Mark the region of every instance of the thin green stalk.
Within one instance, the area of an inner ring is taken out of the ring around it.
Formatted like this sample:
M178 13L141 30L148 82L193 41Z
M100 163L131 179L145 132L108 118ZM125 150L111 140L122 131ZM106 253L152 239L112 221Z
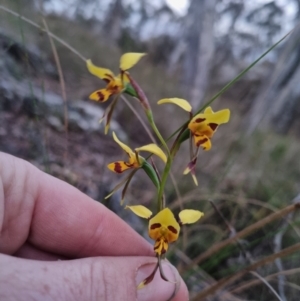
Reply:
M157 127L153 118L153 116L152 111L148 110L146 113L148 121L149 121L151 127L162 144L166 150L168 157L170 156L170 152L168 147L164 139L160 133Z
M164 207L165 209L165 203L163 200L164 186L165 188L166 181L170 172L173 160L176 154L176 149L174 146L176 144L174 144L171 151L169 155L168 154L168 159L162 175L161 184L160 188L158 192L158 211L161 211Z
M160 211L165 208L165 203L163 198L164 190L165 185L171 168L172 163L172 159L171 156L168 156L168 159L162 175L161 183L160 188L158 192L158 200L157 198L158 206L158 211Z
M165 204L163 196L164 192L164 188L171 168L172 162L173 161L171 156L170 151L164 139L160 133L157 127L153 118L152 112L150 110L146 112L147 117L151 127L160 141L161 143L164 147L167 153L167 162L163 171L162 177L161 180L161 184L158 191L157 202L158 211L161 211L164 207L165 209Z

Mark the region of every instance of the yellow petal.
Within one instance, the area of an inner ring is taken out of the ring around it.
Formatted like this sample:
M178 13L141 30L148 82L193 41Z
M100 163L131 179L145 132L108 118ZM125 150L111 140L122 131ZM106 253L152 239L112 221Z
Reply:
M136 205L134 206L126 206L125 209L129 209L134 212L137 216L148 219L149 218L151 217L152 213L149 209L144 206L140 205Z
M192 108L190 104L185 99L177 98L166 98L158 101L157 104L161 104L170 103L177 105L187 112L191 112L192 110Z
M226 109L219 111L209 115L208 122L209 123L215 123L220 124L227 123L229 121L230 115L230 111L229 109Z
M165 229L162 231L165 232L165 237L169 243L174 241L178 239L179 234L180 230L180 227L174 216L172 212L169 208L165 208L153 217L149 222L149 237L155 240L159 240L161 237L161 229Z
M204 114L213 114L214 113L211 107L210 106L206 108L205 107Z
M206 109L204 113L202 113L195 115L191 121L191 122L195 122L198 119L204 119L203 122L204 120L206 124L210 123L223 124L228 122L230 117L230 110L228 109L221 110L214 113L211 109L210 107L206 108Z
M128 70L129 69L135 65L142 57L146 55L146 53L126 53L121 57L120 62L120 69L124 71Z
M188 127L193 133L204 134L209 137L209 138L213 136L214 133L217 129L220 124L226 123L228 122L230 117L230 113L229 109L225 109L214 113L201 113L194 116L189 123ZM211 111L210 107L205 110Z
M120 141L116 135L115 132L112 133L114 141L119 144L119 145L129 156L132 155L134 156L134 152L132 151L130 147L129 147L125 144Z
M101 68L94 65L90 59L86 61L87 67L90 73L102 79L109 79L114 76L113 72L110 70L105 68Z
M193 118L192 118L188 125L188 127L191 131L193 133L198 133L198 134L206 132L207 132L207 129L211 135L213 132L213 130L209 128L206 122L206 117L207 115L202 114L198 114Z
M91 94L90 93L89 99L96 101L103 102L107 101L108 99L112 94L112 92L104 88L105 89L101 89L96 91Z
M196 135L198 134L194 135L194 141L196 146L199 147L201 146L203 149L203 150L207 151L211 149L211 140L205 135Z
M168 241L164 241L166 240L162 237L162 238L156 241L154 247L154 251L159 255L165 254L167 252L168 248Z
M154 144L150 144L134 149L139 152L142 151L146 151L154 154L161 158L165 163L167 162L167 158L165 154L160 147L153 143Z
M117 162L113 162L107 165L108 168L112 171L117 173L121 173L128 169L132 168L133 166L133 164L130 164L126 162L122 161L115 161Z
M204 213L200 211L196 210L188 209L184 210L183 210L179 213L179 217L182 224L189 224L197 222L203 215L204 217Z

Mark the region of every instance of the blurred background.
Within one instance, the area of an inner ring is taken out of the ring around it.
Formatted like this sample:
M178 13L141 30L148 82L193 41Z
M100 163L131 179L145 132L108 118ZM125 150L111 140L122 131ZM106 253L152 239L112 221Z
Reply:
M125 156L109 135L105 136L103 126L98 122L110 101L101 104L90 101L88 97L91 92L105 86L102 81L88 73L85 63L76 52L100 66L118 72L119 58L123 52L145 52L149 53L130 71L147 95L153 108L157 124L164 136L168 137L188 119L186 113L171 105L157 106L156 102L161 98L181 97L189 100L195 111L270 47L291 30L291 34L212 104L214 111L225 108L231 109L231 123L221 126L213 138L211 152L200 151L197 167L199 187L195 187L190 176L183 176L182 172L189 161L188 143L182 146L172 169L172 176L166 188L167 204L177 213L181 207L199 209L205 212L205 216L198 224L184 228L182 236L177 244L171 247L168 257L179 269L189 288L192 300L300 300L300 258L299 251L261 265L251 273L245 273L221 288L201 297L199 293L232 275L236 275L252 264L300 242L299 215L296 211L262 225L241 239L210 252L214 246L288 206L300 201L300 84L300 0L294 0L97 0L0 0L0 150L28 160L46 172L64 180L111 208L147 238L147 225L119 206L120 193L116 193L107 202L103 199L122 178L105 168L108 163ZM125 102L120 101L113 115L112 127L121 140L135 147L150 143L151 139L145 129L146 122L139 104L134 98L126 97L140 118L136 118ZM132 181L126 196L126 203L150 205L155 197L155 189L142 170ZM62 40L56 42L49 36L45 28Z

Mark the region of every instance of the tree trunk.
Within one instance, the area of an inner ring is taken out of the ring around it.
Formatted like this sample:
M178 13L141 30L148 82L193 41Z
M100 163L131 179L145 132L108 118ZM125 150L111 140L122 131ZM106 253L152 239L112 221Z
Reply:
M252 133L259 124L261 128L274 128L276 132L286 133L290 128L295 120L296 116L299 115L297 108L300 98L300 89L299 85L300 79L300 21L294 30L288 38L275 67L272 71L269 77L262 85L262 87L254 101L246 122L247 130L246 130L248 134Z
M122 4L122 0L115 0L111 5L111 9L110 9L106 19L104 27L106 35L114 42L118 42L121 37L122 33L122 22L124 14L124 9Z
M212 62L214 57L215 51L214 31L215 11L216 0L204 0L204 11L202 19L202 29L199 33L198 42L198 49L196 65L196 71L193 85L191 90L190 101L194 108L199 108L200 105L203 104L206 92L209 85Z
M185 31L184 35L185 35L186 50L183 63L183 82L185 90L187 96L190 97L190 92L192 89L194 83L194 79L197 71L197 63L199 44L199 36L202 29L202 21L201 23L203 10L204 4L203 6L204 1L195 0L191 0L187 16L185 18Z
M185 87L187 88L187 94L193 107L198 108L203 101L208 86L212 62L215 50L214 35L215 8L216 4L216 0L192 0L188 12L186 24L186 51L184 63L184 70L183 74Z
M276 132L283 134L287 133L292 126L296 120L300 113L299 105L300 103L300 67L299 69L300 58L298 57L297 69L285 87L280 93L271 111L272 115L270 114L272 118L271 123L274 128Z

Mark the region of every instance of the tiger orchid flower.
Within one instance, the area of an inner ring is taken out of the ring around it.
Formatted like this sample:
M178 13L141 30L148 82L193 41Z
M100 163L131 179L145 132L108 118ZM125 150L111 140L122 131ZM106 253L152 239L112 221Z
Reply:
M129 83L128 77L123 73L131 68L146 54L144 53L126 53L121 56L120 63L120 69L121 73L119 75L115 76L113 72L108 69L95 66L90 59L86 61L87 67L90 73L98 77L106 82L108 84L105 88L97 90L91 94L90 94L89 98L95 101L104 102L108 100L111 95L119 94L123 91L126 91L127 86Z
M220 124L223 124L228 122L230 118L230 109L225 109L215 112L214 113L211 107L206 108L203 113L200 113L193 116L192 112L192 108L186 100L178 98L167 98L159 101L158 100L158 104L162 104L169 103L174 104L180 107L186 111L190 113L190 120L187 127L190 131L191 135L190 136L193 140L196 147L196 151L194 152L191 144L191 156L190 161L184 171L184 174L192 173L191 174L196 185L198 184L195 174L195 169L200 146L205 151L210 150L212 145L211 143L211 139L216 131Z
M116 143L127 153L128 157L129 157L128 162L122 161L118 161L110 163L107 167L112 171L118 173L122 173L127 170L132 168L134 169L142 167L146 160L138 154L141 151L146 151L154 154L161 158L166 164L167 158L163 151L155 144L154 143L143 146L135 149L134 151L128 146L119 140L115 133L113 131L113 138Z
M195 170L199 149L199 147L206 151L210 150L212 145L211 143L211 139L216 131L220 124L228 123L230 116L230 109L225 109L215 112L214 113L211 107L207 107L203 113L196 114L189 122L188 127L191 133L191 137L194 141L196 148L196 152L191 155L191 160L184 171L184 174L192 173L191 174L196 185L198 185L197 180L195 174Z
M226 109L215 112L210 108L212 107L207 107L204 112L196 115L192 118L188 125L194 139L194 144L195 142L196 147L202 147L202 149L207 151L211 149L211 139L216 131L219 125L223 124L228 122L230 117L230 110Z
M160 264L161 257L167 252L169 244L176 241L179 237L180 229L183 224L191 224L196 222L204 215L201 211L189 209L183 210L179 213L177 220L169 208L165 208L152 217L152 213L149 209L144 206L140 205L133 206L126 206L125 209L129 209L138 216L149 220L148 231L149 237L155 241L154 246L154 250L158 258L158 262L153 272L137 286L141 288L148 284L153 279L157 269L159 268L162 279L168 281L164 274Z
M107 83L106 87L101 89L97 90L90 94L89 99L102 103L107 101L111 95L116 95L113 101L105 111L100 121L101 123L106 117L105 134L107 134L109 127L112 114L121 93L124 92L132 96L136 96L136 92L130 83L128 70L134 66L146 53L126 53L121 56L120 63L120 74L116 76L114 74L111 70L95 66L90 59L86 61L87 67L90 73L98 77L103 80Z
M113 138L116 143L125 151L128 156L128 161L116 161L111 163L107 165L108 169L116 173L120 174L130 169L132 170L128 177L116 186L109 195L106 196L105 199L109 198L112 194L125 184L122 194L121 205L123 202L124 198L128 185L136 171L142 167L157 188L160 184L160 182L155 171L151 165L147 162L145 158L139 155L139 152L144 151L149 152L157 156L165 163L167 162L167 158L164 152L154 143L139 147L133 150L128 146L124 143L120 141L113 131Z

